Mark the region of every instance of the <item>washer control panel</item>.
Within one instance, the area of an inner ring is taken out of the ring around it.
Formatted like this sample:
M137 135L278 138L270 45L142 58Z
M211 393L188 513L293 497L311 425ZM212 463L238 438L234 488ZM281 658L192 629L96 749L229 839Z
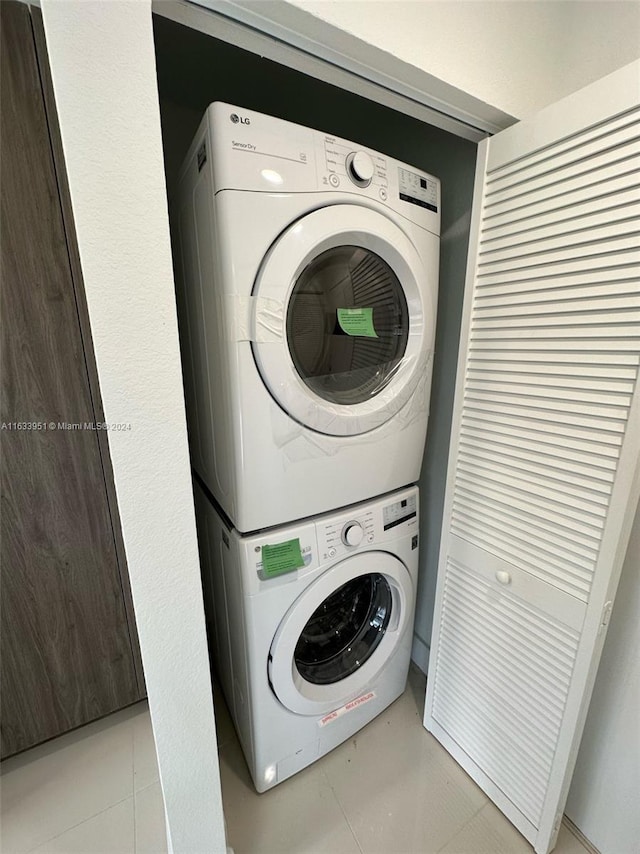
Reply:
M318 558L321 563L342 558L372 544L388 542L418 530L417 523L418 500L417 491L413 489L400 492L398 496L380 500L373 505L349 507L342 515L316 520L316 527L318 546ZM401 527L405 525L406 531Z
M364 530L360 522L355 520L353 520L346 523L343 528L341 538L344 545L356 547L361 543L364 537Z
M374 542L376 533L376 523L373 510L364 510L357 508L352 508L351 515L317 524L318 546L320 560L328 560L339 555L343 556L356 551L361 544Z
M383 517L383 530L387 531L396 527L409 520L416 518L417 514L417 500L415 494L384 506L382 515Z

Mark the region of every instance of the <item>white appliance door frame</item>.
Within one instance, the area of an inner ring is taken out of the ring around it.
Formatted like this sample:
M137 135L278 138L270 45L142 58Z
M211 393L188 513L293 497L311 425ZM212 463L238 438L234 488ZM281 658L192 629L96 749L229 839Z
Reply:
M424 723L541 854L555 845L640 489L640 397L638 377L640 354L640 295L637 184L640 177L640 63L635 62L479 145L467 276Z
M360 205L344 203L322 207L302 216L277 238L263 261L253 291L252 337L253 351L262 381L283 410L298 422L315 431L334 436L353 436L371 431L394 417L409 400L425 370L432 352L435 330L435 292L428 280L427 270L414 244L403 230L382 213ZM350 405L332 403L314 392L303 380L296 369L289 349L286 326L289 302L298 279L307 266L324 251L345 246L355 246L376 254L389 266L401 285L407 304L409 326L406 350L384 389L362 402Z
M375 550L361 552L347 557L325 571L305 589L290 607L280 623L271 645L269 659L269 677L275 694L283 705L296 713L310 715L323 715L340 707L361 694L394 654L406 632L410 629L415 593L410 574L404 563L394 554ZM324 601L346 583L359 577L379 573L387 582L391 590L392 600L390 619L383 638L370 656L355 672L336 682L323 685L313 684L302 678L294 664L294 651L301 633L311 616Z

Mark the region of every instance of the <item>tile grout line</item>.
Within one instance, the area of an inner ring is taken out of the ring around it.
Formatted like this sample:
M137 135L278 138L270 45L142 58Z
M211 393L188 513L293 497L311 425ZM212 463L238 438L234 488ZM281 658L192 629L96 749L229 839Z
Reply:
M77 828L89 821L92 820L113 808L129 800L133 800L133 793L108 805L104 808L74 824L67 827L58 833L42 841L35 846L23 852L23 854L31 854L42 846L59 838L68 832Z
M324 768L321 769L323 777L326 781L335 800L343 816L361 854L365 853L354 830L339 799L329 778Z
M156 785L160 785L160 778L158 778L137 789L133 794L141 794Z
M468 826L491 801L485 796L485 801L469 818L440 848L438 848L435 854L439 854L441 852Z

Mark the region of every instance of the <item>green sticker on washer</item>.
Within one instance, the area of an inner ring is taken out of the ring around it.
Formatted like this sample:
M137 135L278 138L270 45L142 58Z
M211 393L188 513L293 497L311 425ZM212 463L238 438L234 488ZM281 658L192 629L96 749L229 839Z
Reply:
M365 307L363 308L338 308L337 311L338 322L341 328L347 335L365 337L378 337L373 324L373 307Z
M296 570L304 565L304 560L301 553L300 540L298 538L273 545L263 545L261 551L263 572L265 576L270 577Z

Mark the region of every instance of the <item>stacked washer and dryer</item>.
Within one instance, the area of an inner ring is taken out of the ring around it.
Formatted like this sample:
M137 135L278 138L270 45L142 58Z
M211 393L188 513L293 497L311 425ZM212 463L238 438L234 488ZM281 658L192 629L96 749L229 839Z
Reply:
M204 583L208 592L211 654L257 790L261 792L286 779L357 732L404 691L410 659L418 566L418 481L426 435L436 315L440 224L440 183L433 176L342 139L216 101L208 108L182 167L173 229L177 231L176 270L187 412Z

